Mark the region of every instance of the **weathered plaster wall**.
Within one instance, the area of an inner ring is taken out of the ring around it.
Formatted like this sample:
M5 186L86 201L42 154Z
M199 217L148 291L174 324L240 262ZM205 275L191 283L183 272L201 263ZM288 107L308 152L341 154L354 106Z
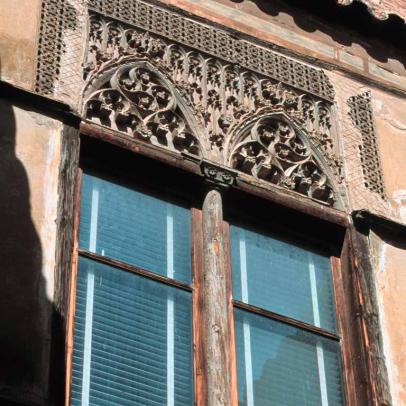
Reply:
M1 192L0 207L0 271L1 275L0 294L0 396L37 404L47 404L48 377L50 361L52 299L54 282L57 192L60 146L60 123L31 111L26 111L11 105L8 101L0 100L0 188Z
M40 0L19 0L16 2L12 2L5 0L0 0L0 79L7 81L24 88L32 90L35 71L36 45Z
M379 147L381 154L381 160L384 176L387 194L392 204L397 209L397 215L399 220L406 224L405 202L406 194L406 118L405 113L406 99L387 94L376 89L373 93L373 105L375 116Z
M401 243L389 240L385 235L373 234L371 238L373 248L376 273L377 288L379 297L380 314L381 320L385 354L389 365L388 371L393 401L393 405L402 405L406 404L406 327L405 319L406 309L406 242Z
M338 117L338 129L339 139L342 144L345 174L350 201L351 210L366 209L394 220L406 223L406 179L404 175L406 171L406 120L404 113L406 102L406 97L399 96L364 84L338 72L330 71L328 74L335 88ZM364 185L364 176L359 157L359 146L362 140L359 130L355 127L349 116L349 107L347 102L350 96L360 94L368 90L372 92L372 107L375 124L378 149L386 192L387 200L383 200L379 195L368 190Z
M406 90L406 52L402 53L376 40L372 42L365 38L361 38L354 32L343 27L338 23L334 24L324 22L310 14L307 14L293 6L289 6L288 2L277 0L271 2L260 0L161 0L162 2L178 7L207 19L280 46L285 47L291 51L316 58L327 63L332 63L351 71L396 87ZM372 15L370 23L374 23ZM341 9L337 5L337 12Z

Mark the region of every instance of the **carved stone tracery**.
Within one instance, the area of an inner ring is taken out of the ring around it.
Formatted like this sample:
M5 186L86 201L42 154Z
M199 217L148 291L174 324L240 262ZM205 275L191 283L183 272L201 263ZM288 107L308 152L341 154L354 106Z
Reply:
M292 126L285 117L277 115L260 118L245 129L230 152L229 166L258 178L333 205L334 201L333 189L326 175L315 158L310 145L305 136Z
M330 205L334 204L333 189L318 161L313 158L313 148L329 167L328 171L341 181L341 162L337 157L332 135L331 106L329 102L289 86L274 79L157 36L95 14L91 16L90 23L88 56L85 64L84 73L87 83L84 95L84 116L90 120L146 142L209 159L223 165L228 165L259 178L308 196ZM269 116L251 124L244 142L241 137L242 128L246 128L247 122ZM272 140L266 138L266 132L278 134ZM231 151L237 140L243 144ZM275 114L283 118L278 121Z
M309 140L313 153L319 156L319 168L324 167L339 184L342 179L341 165L332 133L331 110L334 93L333 87L324 71L291 58L270 48L236 36L229 32L200 23L163 7L140 0L43 0L42 5L39 48L38 46L36 92L71 101L72 106L77 103L76 95L85 84L85 89L81 103L83 118L110 128L125 137L130 137L179 152L185 152L224 166L229 164L229 150L248 121L281 113L289 123ZM85 23L89 19L88 36L82 78L80 72ZM146 69L150 75L150 83L143 83L139 69Z
M183 152L188 152L195 155L200 155L199 142L188 125L181 107L177 101L174 91L156 71L145 63L140 62L125 65L118 68L110 79L98 90L91 94L85 105L85 117L99 124L124 133L130 136L152 144Z

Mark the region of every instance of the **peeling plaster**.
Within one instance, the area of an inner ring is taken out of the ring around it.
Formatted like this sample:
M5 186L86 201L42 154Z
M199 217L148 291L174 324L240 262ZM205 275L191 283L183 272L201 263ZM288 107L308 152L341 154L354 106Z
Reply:
M54 286L55 252L56 248L56 242L57 226L56 226L58 194L58 171L60 159L60 129L53 131L50 135L47 145L44 180L43 198L44 206L43 219L41 229L41 240L43 247L43 275L46 282L46 294L49 301L53 302Z
M378 100L374 98L373 101L373 107L375 112L382 120L386 121L389 125L397 130L402 131L406 131L406 122L401 122L393 118L393 112L391 113L390 111L384 103L383 101Z
M392 195L393 200L394 200L397 205L398 214L402 222L406 223L406 190L404 189L400 189L395 191Z
M378 272L381 273L379 274L384 273L385 269L386 261L386 257L387 245L386 243L382 241L379 252L378 261Z

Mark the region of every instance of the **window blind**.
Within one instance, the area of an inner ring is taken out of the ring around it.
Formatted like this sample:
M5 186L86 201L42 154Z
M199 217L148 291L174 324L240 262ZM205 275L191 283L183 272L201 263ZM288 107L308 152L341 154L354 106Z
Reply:
M191 283L190 270L190 216L187 208L154 197L132 188L89 175L83 174L79 237L79 246L90 251L137 266L144 269L188 283ZM168 256L168 244L171 244L172 255Z
M337 341L327 339L276 321L235 308L235 324L239 406L343 406L341 375L339 345Z
M83 257L79 257L76 293L76 308L74 330L74 345L72 361L71 405L112 405L169 406L193 404L192 331L192 293L154 280ZM189 284L191 280L190 247L190 215L188 209L172 202L160 199L121 184L84 174L83 178L79 235L79 248L141 268Z
M73 360L73 372L71 388L71 405L133 405L152 406L173 404L189 406L193 404L191 318L191 294L181 290L80 257L78 271Z
M235 324L239 406L272 406L276 405L293 406L299 405L310 406L336 406L343 405L339 343L333 339L243 310L235 307ZM230 229L233 291L233 299L335 332L336 326L329 258L270 236L232 225Z
M234 299L321 327L331 331L336 330L335 311L333 300L329 258L304 249L295 245L239 227L230 226L233 281L233 295Z

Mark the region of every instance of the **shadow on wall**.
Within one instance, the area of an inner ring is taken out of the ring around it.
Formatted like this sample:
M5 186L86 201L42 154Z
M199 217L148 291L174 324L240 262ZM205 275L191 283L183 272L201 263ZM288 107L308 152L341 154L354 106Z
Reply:
M259 10L271 16L275 17L282 13L292 16L296 25L303 30L310 33L319 31L327 35L334 41L344 46L359 45L373 58L381 62L388 62L389 58L397 60L406 68L406 52L405 48L406 38L406 25L402 19L395 15L390 15L388 20L380 21L371 15L363 3L355 2L349 6L338 6L336 0L314 0L310 1L296 0L275 0L271 1L261 0L229 0L235 3L253 2Z
M31 217L30 191L27 173L22 163L16 156L16 121L12 106L8 101L0 98L0 244L0 399L4 398L29 401L36 403L46 395L48 375L49 320L51 305L46 296L46 285L42 273L42 253L40 241ZM0 400L0 405L15 404Z

